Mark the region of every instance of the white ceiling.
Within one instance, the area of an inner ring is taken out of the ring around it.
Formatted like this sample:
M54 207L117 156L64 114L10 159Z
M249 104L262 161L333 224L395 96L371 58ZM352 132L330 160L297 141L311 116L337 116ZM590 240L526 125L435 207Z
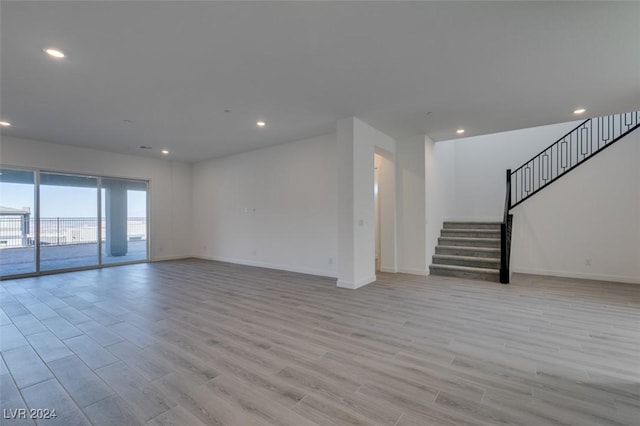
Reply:
M436 140L455 138L455 129L465 127L467 136L573 120L572 109L583 105L591 116L640 109L640 3L632 2L234 2L1 2L1 118L15 123L4 134L125 153L158 156L160 148L170 148L172 159L198 161L335 131L336 120L354 115L396 138L426 133ZM51 45L66 51L68 58L55 62L41 51ZM263 118L268 125L260 130L254 123ZM139 150L141 144L155 147L152 152Z

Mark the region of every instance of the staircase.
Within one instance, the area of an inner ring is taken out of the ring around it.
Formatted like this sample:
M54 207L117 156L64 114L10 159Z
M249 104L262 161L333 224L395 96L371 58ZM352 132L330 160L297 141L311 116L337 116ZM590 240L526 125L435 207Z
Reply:
M431 275L448 276L464 278L499 282L500 275L501 253L501 224L497 222L450 222L444 222L430 269Z
M640 111L590 118L586 120L514 171L506 170L506 189L503 222L445 222L435 252L430 269L431 275L439 275L499 282L507 285L510 280L510 258L513 217L511 210L560 178L640 127Z

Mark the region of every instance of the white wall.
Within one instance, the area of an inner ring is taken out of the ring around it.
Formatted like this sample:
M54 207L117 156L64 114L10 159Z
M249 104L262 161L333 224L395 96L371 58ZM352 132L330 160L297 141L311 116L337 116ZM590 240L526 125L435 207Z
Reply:
M429 275L428 267L431 263L444 221L454 215L456 174L455 163L455 143L436 143L427 136L416 136L397 142L398 194L398 213L400 218L398 229L399 272L420 275Z
M425 136L418 136L398 141L396 149L398 220L398 271L404 273L423 275L428 274L428 266L426 254L426 216L425 143Z
M640 131L636 131L577 168L514 209L514 224L511 269L516 272L640 283Z
M355 117L347 119L341 120L337 123L337 147L339 182L338 189L338 216L339 228L338 239L339 265L337 286L354 289L375 281L375 230L374 207L374 154L377 147L394 155L396 147L393 139Z
M125 155L3 136L0 151L2 165L150 180L151 218L151 258L155 260L194 256L329 276L341 277L352 289L374 280L374 257L373 160L376 146L395 155L395 206L386 203L387 215L396 214L398 229L388 228L387 238L395 241L397 249L387 257L396 260L399 272L426 274L443 220L500 220L504 201L504 170L516 167L578 124L570 123L436 143L423 136L397 142L355 118L338 122L338 135L328 135L191 165L178 162ZM640 133L636 131L515 209L512 271L633 282L640 281Z
M431 263L444 221L454 215L456 174L455 165L455 144L449 143L436 143L429 138L425 136L425 153L426 195L425 199L426 207L425 213L426 217L426 260L427 266Z
M3 136L0 148L0 162L5 166L32 168L54 171L92 174L115 177L150 180L149 195L151 202L150 227L151 259L159 260L191 256L191 205L192 165L180 162L111 153L89 149Z
M572 129L581 122L573 122L473 137L438 143L439 144L455 144L455 199L454 220L477 220L502 221L505 192L505 173L508 168L515 169Z
M194 252L198 257L327 276L337 276L337 191L336 134L289 143L236 155L194 164L193 221L196 231L194 235Z
M640 282L640 165L640 131L636 131L543 190L513 210L514 222L511 270L517 272L629 282ZM436 147L449 146L455 150L455 176L448 178L448 185L455 188L454 207L448 218L456 220L502 220L505 191L505 169L514 169L575 127L579 121L554 125L436 143ZM592 265L585 265L588 259Z

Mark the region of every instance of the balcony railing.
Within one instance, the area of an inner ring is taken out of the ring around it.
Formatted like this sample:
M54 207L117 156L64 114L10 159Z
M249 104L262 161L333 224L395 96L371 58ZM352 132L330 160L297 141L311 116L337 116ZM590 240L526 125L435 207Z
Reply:
M98 242L98 222L96 218L78 217L74 218L66 217L52 217L47 218L40 218L40 245L63 245ZM35 219L27 219L17 216L13 217L0 217L0 248L13 248L31 246L35 245ZM127 238L131 241L147 240L147 222L145 217L127 217ZM106 222L103 218L101 222L101 238L102 242L106 241Z

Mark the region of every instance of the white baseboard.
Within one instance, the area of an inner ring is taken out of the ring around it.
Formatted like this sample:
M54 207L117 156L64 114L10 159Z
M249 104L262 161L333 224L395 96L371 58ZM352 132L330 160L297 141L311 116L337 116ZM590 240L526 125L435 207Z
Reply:
M151 258L150 261L153 262L158 262L174 260L179 260L191 258L196 257L192 255L183 255L181 256L156 256Z
M397 273L398 271L397 267L389 267L381 266L380 269L381 272L390 273Z
M528 268L515 267L511 269L511 273L518 273L566 278L571 278L591 280L616 282L636 284L640 284L640 278L638 277L619 276L600 274L587 274L578 272L560 271L552 271Z
M337 278L336 272L302 267L298 267L290 265L277 264L252 260L232 258L217 256L212 256L199 255L193 256L200 259L224 262L257 267L300 273L332 278Z
M409 268L398 268L398 272L407 274L423 276L427 276L429 275L429 271L428 270Z
M337 283L337 287L349 289L357 289L364 286L365 285L372 283L376 281L376 276L372 276L374 277L370 278L353 282L338 280Z

